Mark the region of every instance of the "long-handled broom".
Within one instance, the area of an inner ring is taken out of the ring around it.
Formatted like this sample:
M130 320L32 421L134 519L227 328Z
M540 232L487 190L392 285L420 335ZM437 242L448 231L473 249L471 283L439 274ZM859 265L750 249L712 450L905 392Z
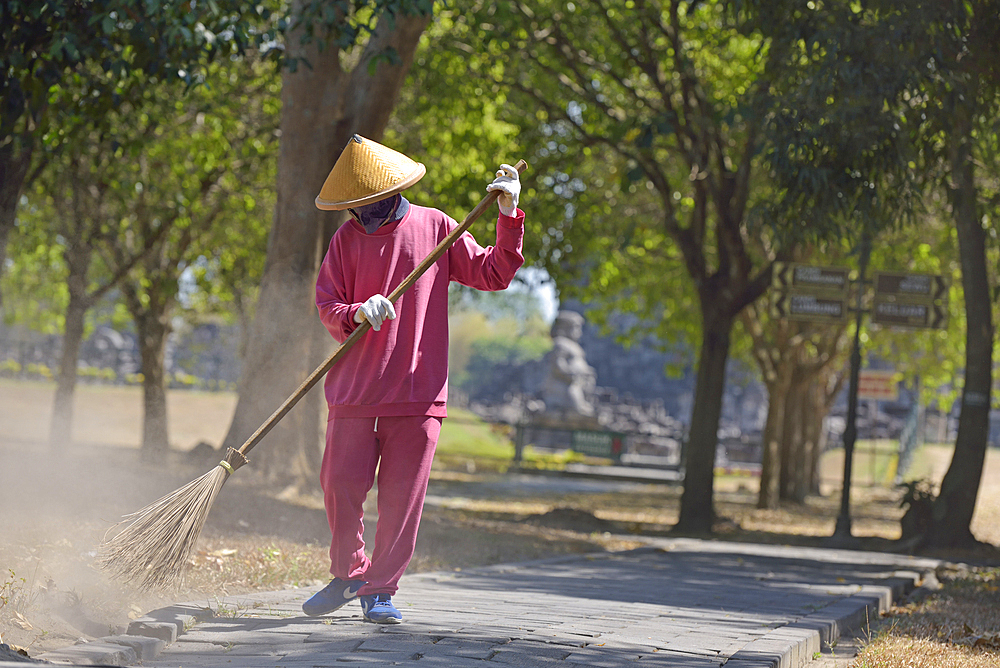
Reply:
M216 497L229 477L239 468L248 463L247 454L372 326L365 319L351 334L238 449L230 448L222 461L207 473L134 513L127 515L109 531L109 535L119 526L128 525L111 538L106 538L99 547L99 562L102 568L118 578L131 582L143 590L168 585L180 572L188 560ZM468 214L402 282L387 298L394 302L417 281L500 195L493 190ZM521 159L514 167L521 174L528 166Z

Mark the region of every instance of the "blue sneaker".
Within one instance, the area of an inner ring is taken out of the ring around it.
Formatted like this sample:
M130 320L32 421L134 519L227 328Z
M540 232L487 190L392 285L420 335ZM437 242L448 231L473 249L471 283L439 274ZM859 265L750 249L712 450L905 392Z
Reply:
M343 580L335 577L328 585L315 594L302 605L303 612L309 616L320 616L336 610L345 605L358 596L357 592L368 582L360 580Z
M364 595L360 597L363 615L365 620L373 623L390 624L399 624L402 620L402 614L392 605L390 594L376 594L372 595Z

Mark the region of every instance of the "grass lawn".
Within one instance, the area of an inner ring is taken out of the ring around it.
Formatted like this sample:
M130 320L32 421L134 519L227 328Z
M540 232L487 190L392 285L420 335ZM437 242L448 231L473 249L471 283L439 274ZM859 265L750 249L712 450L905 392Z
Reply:
M452 406L448 406L449 417L444 420L436 452L435 465L446 468L464 468L472 473L478 470L504 470L513 458L514 448L505 427L487 424L470 411Z

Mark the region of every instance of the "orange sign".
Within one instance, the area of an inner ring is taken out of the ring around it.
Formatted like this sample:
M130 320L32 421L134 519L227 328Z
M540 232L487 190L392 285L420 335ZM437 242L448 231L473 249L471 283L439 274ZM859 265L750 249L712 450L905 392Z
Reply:
M890 401L897 401L899 397L898 386L896 379L896 372L892 370L878 370L864 369L859 372L858 393L858 399L865 400Z

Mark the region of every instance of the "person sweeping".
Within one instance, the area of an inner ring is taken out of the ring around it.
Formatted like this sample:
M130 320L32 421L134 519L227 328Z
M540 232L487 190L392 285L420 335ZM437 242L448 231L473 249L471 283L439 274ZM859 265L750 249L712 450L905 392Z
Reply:
M229 448L224 458L206 473L125 517L107 531L98 551L98 565L109 574L144 591L164 587L176 582L189 562L211 508L227 480L249 462L248 455L317 383L373 330L372 322L382 323L390 313L389 309L434 267L437 276L439 261L446 259L448 268L468 265L445 255L461 240L467 251L478 252L474 239L469 247L466 230L502 196L502 212L516 224L518 264L523 214L515 208L520 189L519 177L528 167L524 160L518 160L512 168L504 164L485 196L458 224L449 223L450 230L438 243L384 299L364 300L371 319L358 307L362 317L353 316L356 327L316 369L310 373L239 448ZM357 136L351 141L364 146L366 153L357 154L352 142L345 151L348 157L336 165L316 202L321 209L340 205L360 213L367 204L376 204L421 179L425 172L424 167L395 152ZM401 196L385 220L400 222L407 217ZM357 595L363 581L357 580L339 592L346 602ZM365 215L369 229L379 230L383 220L381 215ZM314 611L329 609L322 597L308 608ZM397 267L399 256L380 258ZM411 345L412 350L419 350L420 362L424 362L422 347ZM370 612L368 618L377 619L380 615ZM399 621L396 614L384 621ZM490 255L495 249L478 249ZM331 192L341 199L328 199ZM382 306L373 311L376 302Z
M453 281L481 290L505 290L523 263L522 248L524 212L517 208L520 191L518 170L504 163L486 190L500 192L495 246L481 247L467 230L394 304L386 297L458 224L440 210L410 204L401 192L425 176L425 166L374 141L355 135L337 160L315 201L320 210L348 210L353 215L333 236L317 280L316 298L320 319L336 340L343 341L365 320L373 330L348 351L338 365L328 372L324 386L329 410L325 450L320 476L331 535L331 582L303 604L303 612L312 616L327 614L359 597L366 622L398 624L403 618L391 600L413 554L432 461L446 408L448 371L448 286ZM378 521L370 558L365 552L363 504L377 478Z

